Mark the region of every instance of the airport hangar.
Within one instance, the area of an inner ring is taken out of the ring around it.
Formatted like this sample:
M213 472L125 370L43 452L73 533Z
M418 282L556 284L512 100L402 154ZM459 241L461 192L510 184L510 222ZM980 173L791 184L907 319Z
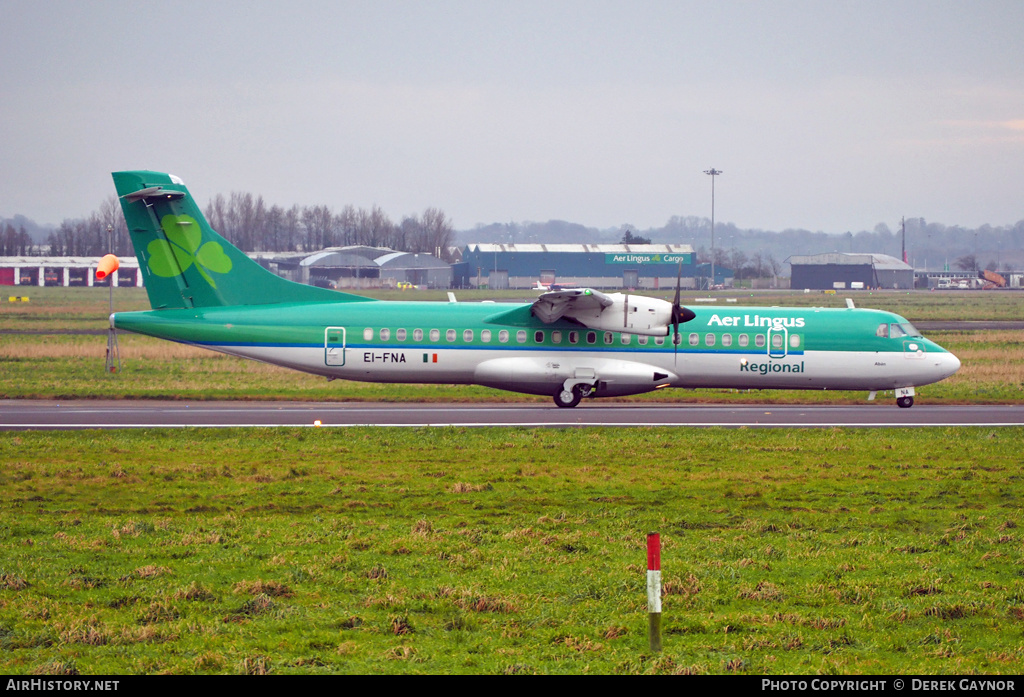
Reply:
M362 289L392 287L408 284L426 288L450 288L452 284L452 266L428 253L398 252L390 249L366 246L329 247L318 252L280 253L250 253L258 263L281 276L297 282L341 289Z
M844 289L911 289L915 287L914 269L909 265L892 256L881 254L826 253L815 255L790 257L791 275L790 287L794 289L814 289L821 290Z
M619 288L654 290L675 288L681 264L682 287L689 289L707 286L710 273L710 264L696 264L692 246L681 244L622 245L617 244L471 244L462 250L462 261L453 265L453 284L457 287L487 287L491 289L521 289L534 287L537 283L602 288ZM731 284L733 274L729 269L715 268L715 285Z

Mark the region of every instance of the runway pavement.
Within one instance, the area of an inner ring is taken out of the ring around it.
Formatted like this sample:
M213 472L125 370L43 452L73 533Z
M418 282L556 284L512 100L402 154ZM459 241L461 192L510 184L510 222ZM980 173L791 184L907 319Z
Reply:
M575 409L563 409L543 404L418 404L374 403L226 402L57 400L0 400L0 430L39 430L208 427L274 427L281 426L330 427L379 426L390 427L477 427L502 426L551 427L596 426L637 427L647 426L732 427L851 427L1024 426L1024 405L937 406L920 403L909 409L899 409L890 400L853 405L722 405L585 402Z

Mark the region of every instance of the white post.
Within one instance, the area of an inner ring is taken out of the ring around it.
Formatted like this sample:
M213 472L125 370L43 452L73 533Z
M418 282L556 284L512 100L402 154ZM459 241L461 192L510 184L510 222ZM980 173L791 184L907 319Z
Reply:
M647 537L647 555L648 559L647 586L649 617L649 645L652 652L658 653L662 651L661 630L661 581L660 558L660 535L656 533L649 533Z

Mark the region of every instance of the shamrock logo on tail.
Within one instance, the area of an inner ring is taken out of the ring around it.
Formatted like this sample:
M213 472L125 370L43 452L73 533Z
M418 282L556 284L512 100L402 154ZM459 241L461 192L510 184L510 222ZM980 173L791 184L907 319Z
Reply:
M159 239L151 241L147 248L150 257L148 263L150 270L158 276L168 278L176 276L188 269L194 263L198 272L208 282L211 287L216 288L216 284L209 272L226 273L232 269L232 262L218 242L211 241L201 244L202 234L199 226L194 218L184 215L166 215L161 220L161 226L167 239Z

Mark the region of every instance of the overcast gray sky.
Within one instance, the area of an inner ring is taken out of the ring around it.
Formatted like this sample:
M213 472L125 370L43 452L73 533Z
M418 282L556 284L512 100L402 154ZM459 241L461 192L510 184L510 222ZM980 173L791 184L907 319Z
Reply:
M44 223L87 215L114 191L108 172L121 169L167 170L183 178L202 205L215 194L250 190L272 204L379 205L394 219L440 206L460 229L491 222L562 219L603 228L625 224L660 227L673 215L710 216L711 166L723 171L716 184L716 220L765 229L803 228L838 233L913 216L952 225L1011 224L1024 218L1024 6L1022 0L693 1L374 1L202 2L0 0L0 217L21 213Z

